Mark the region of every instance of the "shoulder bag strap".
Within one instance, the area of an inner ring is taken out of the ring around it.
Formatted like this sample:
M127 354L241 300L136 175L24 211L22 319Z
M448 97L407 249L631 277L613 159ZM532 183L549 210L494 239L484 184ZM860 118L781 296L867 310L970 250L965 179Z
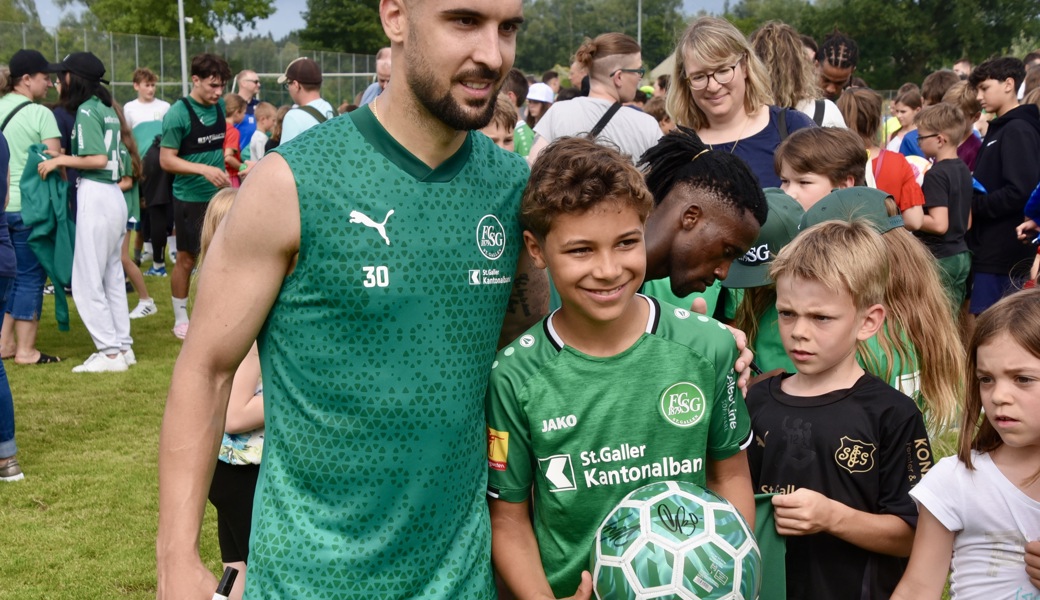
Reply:
M777 120L777 127L781 142L786 139L789 135L787 124L787 108L780 108Z
M825 115L825 103L823 99L816 99L815 102L815 107L814 111L813 120L817 126L822 126Z
M13 109L12 110L0 125L0 131L4 131L9 123L12 119L20 110L24 108L30 104L32 104L32 100L26 100L26 102L20 104Z
M622 105L620 102L615 102L604 114L589 133L586 138L594 140L603 130Z
M313 107L308 105L298 106L295 108L305 112L314 118L319 124L324 122L327 120L327 116L323 114L319 111Z

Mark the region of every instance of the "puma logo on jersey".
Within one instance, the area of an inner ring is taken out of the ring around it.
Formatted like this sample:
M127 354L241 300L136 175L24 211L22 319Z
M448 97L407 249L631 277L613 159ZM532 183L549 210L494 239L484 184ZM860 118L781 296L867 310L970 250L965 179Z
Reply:
M386 243L386 245L390 245L391 243L386 233L385 227L388 219L394 212L393 208L388 212L381 223L377 223L365 214L357 211L351 211L349 215L349 223L358 223L368 227L376 229L379 234Z
M81 111L85 116L89 117L90 115L90 109L81 109Z

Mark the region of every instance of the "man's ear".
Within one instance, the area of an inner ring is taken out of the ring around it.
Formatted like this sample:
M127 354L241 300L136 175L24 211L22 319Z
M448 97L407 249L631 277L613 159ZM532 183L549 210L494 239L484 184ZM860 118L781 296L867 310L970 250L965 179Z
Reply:
M680 211L680 228L685 231L689 231L695 228L703 216L702 208L696 204L689 204Z
M542 246L544 239L541 243L531 231L523 231L523 238L525 247L532 259L533 264L539 269L543 269L547 268L547 264L545 260Z
M864 341L874 336L882 327L887 312L882 304L876 304L866 309L861 326L857 334L858 341Z
M407 8L405 5L406 0L380 0L379 7L379 12L381 21L384 31L391 43L403 43L407 33Z

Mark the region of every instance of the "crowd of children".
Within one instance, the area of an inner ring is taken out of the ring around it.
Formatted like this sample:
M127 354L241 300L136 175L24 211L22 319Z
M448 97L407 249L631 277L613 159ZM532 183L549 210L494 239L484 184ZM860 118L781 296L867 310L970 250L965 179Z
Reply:
M1026 72L1021 60L1004 57L984 62L964 80L945 70L900 90L890 105L899 128L885 132L881 94L856 85L841 92L828 118L847 127L815 127L807 114L822 92L793 28L767 23L748 43L730 24L703 17L683 35L672 90L646 104L664 137L635 157L585 135L529 138L568 110L548 83L507 82L482 132L507 152L535 150L521 208L524 252L550 276L559 307L501 350L492 364L486 400L492 559L505 587L518 597L590 597L589 551L598 522L623 496L643 483L678 478L710 488L734 505L749 523L763 510L786 547L783 597L793 600L939 598L949 578L951 598L1040 598L1040 291L1017 291L1036 252L1021 240L1040 227L1025 206L1040 181L1040 108L1017 97ZM72 294L97 351L74 372L124 371L135 362L129 320L155 314L126 230L145 230L155 259L149 274L161 275L172 210L160 192L143 187L161 175L147 160L169 105L155 99L155 75L141 69L133 77L139 98L120 111L104 84L104 65L90 53L73 53L61 65L62 100L76 113L71 153L54 153L36 167L42 179L61 166L80 169ZM210 500L217 506L223 562L244 569L248 558L249 518L265 433L259 362L255 344L236 375ZM224 130L220 180L229 187L210 199L198 240L204 253L251 167L278 143L281 109L231 93L211 100L219 122L197 125ZM594 97L616 112L643 71L634 39L611 33L582 47ZM759 377L743 391L744 341L754 352ZM781 62L800 73L797 85L776 85ZM257 129L243 141L236 128L251 107ZM740 93L721 110L711 94L738 86ZM128 311L124 272L140 296L138 308ZM993 116L983 137L973 129L982 111ZM933 464L933 452L957 451ZM756 51L775 68L768 75Z

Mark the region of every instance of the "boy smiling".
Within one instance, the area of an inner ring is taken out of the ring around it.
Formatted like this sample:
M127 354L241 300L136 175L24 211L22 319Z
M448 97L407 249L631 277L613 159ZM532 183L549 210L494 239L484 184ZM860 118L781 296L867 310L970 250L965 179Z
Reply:
M750 426L733 367L737 352L731 333L717 322L636 293L647 271L643 228L653 200L640 174L622 154L583 138L565 138L548 146L535 164L521 206L525 245L536 267L549 269L563 306L501 351L492 367L487 406L493 561L506 584L519 597L589 596L592 582L584 570L598 524L625 494L650 482L677 479L705 485L731 501L752 523L754 508L744 447L750 442Z

